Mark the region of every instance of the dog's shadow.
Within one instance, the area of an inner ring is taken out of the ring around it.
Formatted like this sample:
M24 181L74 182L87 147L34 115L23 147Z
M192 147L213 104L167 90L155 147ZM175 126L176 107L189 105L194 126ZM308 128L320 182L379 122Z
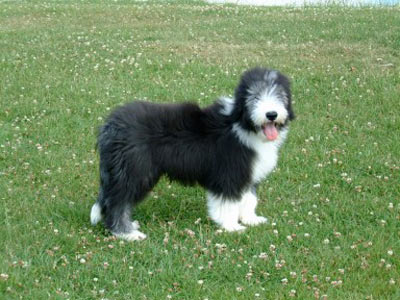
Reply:
M160 222L185 222L194 223L199 217L203 220L207 219L205 193L201 188L196 186L192 187L185 187L177 183L163 182L155 187L155 189L147 196L145 200L136 207L133 211L133 218L141 222L146 223L151 220L156 220Z
M189 227L194 226L196 221L200 218L202 224L212 224L207 216L206 195L205 191L199 186L191 186L187 187L175 182L171 182L166 178L162 178L159 182L143 201L132 209L132 220L137 220L143 228L152 227L156 232L158 227L162 228L171 222L180 227ZM93 191L86 194L85 196L88 200L84 202L76 201L64 201L57 206L57 209L52 208L49 212L52 217L54 224L64 223L68 227L70 232L77 232L91 230L97 235L108 236L110 235L109 231L105 228L102 222L93 227L90 222L90 215L91 207L96 202L97 192Z

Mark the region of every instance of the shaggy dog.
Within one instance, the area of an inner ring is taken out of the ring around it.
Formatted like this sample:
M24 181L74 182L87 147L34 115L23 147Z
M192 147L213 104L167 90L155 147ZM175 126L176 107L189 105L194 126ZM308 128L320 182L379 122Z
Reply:
M114 110L100 130L98 137L98 147L100 155L100 189L98 198L91 211L91 223L95 224L103 219L105 225L115 236L129 241L143 239L147 236L139 231L138 222L130 220L132 207L139 203L154 186L162 175L189 185L198 184L207 189L207 202L209 215L213 221L227 231L237 231L245 229L245 225L256 225L267 222L266 218L256 215L255 211L257 203L256 185L273 170L277 163L279 149L287 136L289 121L294 119L291 101L290 85L288 79L278 71L261 68L254 68L244 73L235 91L234 99L221 98L208 107L202 108L193 103L171 104L160 104L138 101L127 104Z

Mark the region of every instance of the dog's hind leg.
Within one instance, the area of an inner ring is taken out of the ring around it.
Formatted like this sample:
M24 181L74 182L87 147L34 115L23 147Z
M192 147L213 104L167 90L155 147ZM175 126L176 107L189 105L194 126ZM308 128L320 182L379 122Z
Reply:
M136 179L131 182L122 184L117 184L118 188L113 187L109 193L105 193L106 198L103 199L104 207L103 211L104 213L104 221L106 228L110 230L112 234L119 238L129 241L142 240L146 238L145 234L139 231L139 225L137 221L132 221L131 216L133 205L139 201L138 197L144 198L145 193L138 193L138 188Z
M138 222L131 220L132 207L142 201L157 181L158 177L154 173L144 177L140 178L129 175L122 181L114 181L114 184L110 191L104 193L104 197L103 202L105 205L103 210L104 214L104 222L106 227L117 237L128 241L141 240L145 239L146 235L138 230L139 226Z
M152 166L151 157L147 149L124 143L126 138L121 132L111 132L112 134L117 135L118 139L110 142L107 137L100 137L99 147L100 149L100 184L101 188L97 202L101 209L101 215L103 216L105 227L116 237L130 241L146 239L146 235L138 230L139 226L138 222L131 219L132 208L137 204L144 199L146 195L156 183L159 177L158 171ZM96 203L92 210L93 214L92 220L96 221L98 207Z
M137 221L132 222L131 217L131 208L132 208L130 204L126 204L123 206L119 206L111 209L111 211L109 207L105 221L106 225L110 230L112 234L119 238L129 241L142 240L146 238L146 235L138 230L139 226Z
M101 208L99 203L97 201L93 206L91 211L91 215L90 216L92 225L96 225L99 221L103 220L103 216L101 212ZM135 231L136 230L140 228L139 222L136 220L135 220L130 223L132 223L132 227Z
M95 226L98 222L102 221L104 217L103 214L103 208L105 204L105 202L103 196L103 191L101 187L98 198L98 199L94 205L92 206L90 214L90 220L92 225ZM133 229L139 229L140 227L139 223L136 220L132 222Z

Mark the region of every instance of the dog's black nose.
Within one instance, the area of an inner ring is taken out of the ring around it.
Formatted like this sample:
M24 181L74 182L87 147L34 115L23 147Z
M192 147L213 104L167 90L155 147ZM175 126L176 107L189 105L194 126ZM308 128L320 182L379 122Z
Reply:
M266 116L268 120L273 121L277 118L278 115L276 111L270 111L266 113Z

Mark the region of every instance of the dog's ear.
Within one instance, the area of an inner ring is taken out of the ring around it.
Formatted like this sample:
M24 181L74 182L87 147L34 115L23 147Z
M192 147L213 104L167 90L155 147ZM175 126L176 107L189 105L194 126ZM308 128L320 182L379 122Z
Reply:
M245 114L245 106L247 94L244 87L239 84L236 89L235 92L233 100L233 107L231 115L232 121L233 119L236 123L237 122L243 123L243 119Z
M231 117L234 122L238 122L243 129L250 131L256 131L256 129L253 124L253 123L250 118L250 114L247 111L246 104L248 95L247 94L240 94L240 92L238 97L238 93L235 93L234 106L234 108L232 112Z
M288 119L291 121L295 119L296 117L292 108L292 104L291 85L290 80L284 75L280 73L279 72L278 83L284 88L287 99L287 103Z
M290 121L292 121L296 119L296 116L293 111L292 106L290 101L289 100L289 104L287 108L289 114L288 117Z
M239 103L235 98L234 100L234 104L233 108L231 112L231 117L234 122L236 122L240 120L243 114L243 109L244 111L243 104L244 103Z
M287 97L287 104L286 108L288 112L288 119L291 121L293 121L296 117L292 108L292 97L291 95L290 84L288 80L288 85L286 86L284 86L286 95Z
M249 82L249 71L248 71L244 73L243 73L237 86L235 90L233 101L234 101L234 108L232 112L232 118L236 121L238 121L243 117L244 113L246 100L248 96Z
M233 100L234 104L231 116L233 122L239 122L244 129L252 131L255 130L250 119L248 114L246 112L246 103L249 96L249 89L253 74L254 70L251 70L243 73L237 87L236 87Z

